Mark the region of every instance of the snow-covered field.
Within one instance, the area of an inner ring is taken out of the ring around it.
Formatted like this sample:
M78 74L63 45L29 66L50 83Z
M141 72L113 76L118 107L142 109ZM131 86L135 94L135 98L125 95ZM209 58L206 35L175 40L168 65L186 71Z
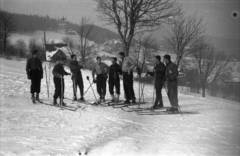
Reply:
M32 104L30 100L30 95L29 90L30 82L27 78L25 72L25 61L20 62L2 59L0 59L0 126L1 130L0 143L0 156L75 156L79 155L79 151L87 150L89 156L94 155L112 156L131 155L149 156L147 155L162 156L170 155L175 156L187 155L185 156L240 156L240 104L215 98L215 100L209 98L205 99L185 94L179 93L179 100L183 114L183 118L180 114L172 115L167 115L160 112L150 112L144 115L139 115L134 112L126 112L120 109L111 107L93 106L86 106L85 110L78 110L74 112L66 110L59 110L58 108L42 104ZM41 97L46 103L51 103L54 90L51 74L50 97L47 96L46 81L45 76L42 80L42 88ZM72 98L72 85L70 76L65 77L66 88L65 97ZM153 89L151 85L147 85L145 91L145 99L151 102ZM91 75L90 71L83 71L85 88L87 89L89 84L85 77ZM90 89L84 98L90 101L94 101L94 96ZM164 105L169 107L169 102L167 98L165 90L163 90ZM135 89L136 95L138 98L138 84L135 82ZM68 100L64 100L70 105L78 105ZM141 106L142 107L150 107L151 103ZM123 99L123 93L120 98ZM84 106L84 104L79 105Z

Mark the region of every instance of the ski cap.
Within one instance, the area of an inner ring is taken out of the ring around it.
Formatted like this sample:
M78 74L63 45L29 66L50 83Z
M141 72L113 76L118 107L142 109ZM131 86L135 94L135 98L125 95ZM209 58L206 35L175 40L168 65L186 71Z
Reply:
M164 58L170 61L171 60L171 56L169 55L164 55Z
M33 50L32 53L32 55L34 55L38 53L38 50Z

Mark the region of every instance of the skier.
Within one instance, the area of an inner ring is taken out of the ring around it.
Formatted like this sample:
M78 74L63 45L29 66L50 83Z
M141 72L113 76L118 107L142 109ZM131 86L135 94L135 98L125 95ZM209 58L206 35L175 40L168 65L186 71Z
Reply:
M125 53L123 52L119 52L119 56L122 61L121 68L122 66L123 78L123 86L125 94L126 101L123 102L126 103L130 103L130 100L132 100L132 103L136 103L136 101L134 100L136 100L134 91L133 86L133 69L135 68L135 64L133 60L129 57L125 56Z
M171 107L171 108L167 110L169 111L179 112L178 107L179 107L178 102L178 80L177 78L179 74L177 65L171 62L171 56L169 55L164 55L164 59L163 60L166 65L166 78L167 86L168 94L167 92L170 101Z
M97 63L93 66L92 71L93 82L96 83L97 89L97 91L100 97L99 100L99 102L105 102L106 88L107 75L108 73L109 68L106 64L101 62L101 57L97 57L96 60L97 58ZM96 80L95 78L95 74L97 75Z
M43 77L43 71L42 64L41 60L37 57L38 50L33 50L32 53L32 57L27 60L26 68L26 72L28 77L31 81L30 94L31 92L32 96L31 98L33 103L36 103L36 100L41 103L43 102L39 99L39 95L41 86L41 80ZM35 94L36 92L36 97L35 97L34 93Z
M164 64L164 63L161 62L161 57L158 55L156 55L155 58L155 65L152 73L150 72L147 73L152 76L154 75L155 78L154 83L154 87L156 90L156 97L153 107L152 107L153 109L162 108L163 106L162 94L161 91L165 81L165 76L166 68Z
M67 105L62 101L61 100L63 100L64 96L64 75L71 75L71 74L65 71L63 65L65 64L66 60L65 56L64 58L63 56L60 61L55 65L52 72L54 76L53 80L54 82L55 88L55 92L53 98L54 98L53 103L53 105L57 105L58 103L57 104L57 99L60 98L60 103L62 103L63 106ZM61 82L62 80L62 84Z
M79 100L82 101L84 101L84 96L83 98L84 90L84 86L82 76L81 69L84 67L78 64L76 55L71 55L71 58L72 60L69 65L72 75L73 87L73 92L74 96L73 100L76 101L77 101L77 86L78 86L80 91L81 97Z
M112 64L109 69L109 91L111 95L112 101L113 102L115 101L114 98L114 85L116 89L116 90L117 98L116 96L116 102L119 102L120 88L120 80L119 75L123 74L122 73L121 68L119 64L117 64L117 59L118 58L114 57L112 59Z

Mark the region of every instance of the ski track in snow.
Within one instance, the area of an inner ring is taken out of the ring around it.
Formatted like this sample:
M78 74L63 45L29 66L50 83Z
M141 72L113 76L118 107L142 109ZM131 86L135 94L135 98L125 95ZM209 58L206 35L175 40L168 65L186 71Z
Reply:
M183 114L183 118L180 114L172 115L165 115L155 112L148 113L157 113L152 115L139 115L134 112L125 112L118 108L95 106L88 106L65 100L68 105L75 105L86 106L85 110L78 110L75 112L64 110L54 107L41 104L32 104L29 91L30 83L25 73L25 61L20 62L0 59L1 63L0 70L0 126L1 130L0 145L0 156L52 156L77 156L81 152L86 151L88 155L113 155L117 156L124 155L156 155L160 156L169 155L205 156L222 155L234 156L240 155L240 106L224 102L220 100L216 101L179 93L179 103L183 112L198 112L191 114ZM46 86L46 76L42 80L42 85L40 97L47 103L51 103L54 90L53 78L51 74L50 83L50 97L48 98ZM72 98L72 83L70 77L66 75L65 80L65 97ZM152 101L152 89L152 85L145 85L145 100ZM88 70L82 71L86 91L90 83L85 78L91 74ZM95 101L91 88L84 98L90 101ZM165 91L163 88L163 99L165 107L170 105ZM138 84L137 81L134 85L137 99ZM152 102L147 104L140 107L150 107ZM121 98L123 100L123 90L121 85ZM92 85L96 94L96 85ZM108 92L106 99L110 98Z

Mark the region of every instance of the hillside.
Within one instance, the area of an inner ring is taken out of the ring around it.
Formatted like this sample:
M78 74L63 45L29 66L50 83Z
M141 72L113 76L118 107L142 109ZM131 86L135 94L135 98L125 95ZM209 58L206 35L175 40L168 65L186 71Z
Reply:
M218 99L202 98L182 93L179 93L179 103L184 116L177 114L166 114L160 110L151 112L147 110L141 113L131 112L129 108L138 108L134 106L114 108L108 105L102 106L93 106L75 102L65 99L66 104L73 107L79 106L86 107L85 110L70 111L51 106L52 98L54 90L54 86L51 74L50 81L50 97L47 96L47 91L45 79L45 73L42 82L42 87L40 96L46 104L31 104L29 91L30 83L26 76L25 69L26 61L13 61L0 58L0 73L1 87L0 94L1 101L0 110L1 114L0 123L1 130L0 137L0 155L9 156L43 156L47 155L70 156L79 156L81 152L86 151L89 156L167 156L191 156L195 155L204 156L236 156L240 155L240 121L240 108L239 103ZM149 108L152 104L152 99L153 85L145 85L145 100L150 103L140 105L141 108ZM65 76L65 97L72 98L72 82L70 76ZM92 75L89 70L82 71L85 91L89 85L86 76ZM94 96L91 88L84 97L89 101L94 101ZM167 108L170 104L165 90L163 89L163 98L164 104ZM134 82L134 90L138 98L138 83ZM122 86L120 99L124 100L124 94ZM96 85L92 86L96 94ZM108 91L106 99L110 98ZM44 67L49 65L44 63Z
M30 34L34 33L37 31L42 31L44 30L54 32L59 32L64 34L70 30L73 31L77 32L80 27L80 25L75 23L72 23L68 21L64 17L60 18L59 17L51 18L49 16L29 15L13 13L8 13L12 15L13 15L14 18L16 22L17 28L17 33ZM113 39L117 39L119 38L118 34L117 34L113 32L108 29L97 26L98 25L93 25L94 26L90 40L91 40L97 43L101 44L108 40ZM64 28L63 29L60 25L62 21L63 19L65 24ZM86 28L90 27L91 25L86 25Z

